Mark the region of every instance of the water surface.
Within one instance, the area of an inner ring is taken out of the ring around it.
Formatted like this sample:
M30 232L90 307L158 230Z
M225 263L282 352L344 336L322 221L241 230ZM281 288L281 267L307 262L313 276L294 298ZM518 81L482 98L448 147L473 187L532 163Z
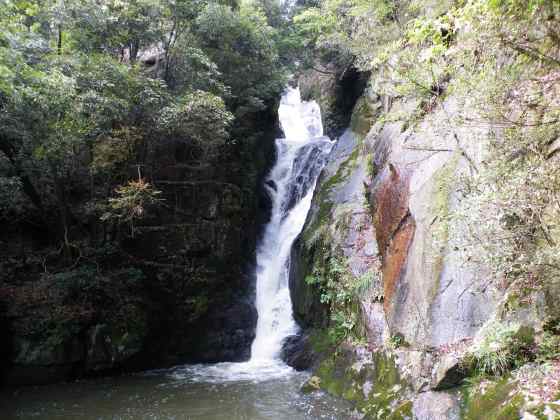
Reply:
M248 371L243 375L239 364L228 364L235 365L236 374L228 378L226 374L219 372L220 366L190 366L120 377L80 381L56 385L28 387L4 391L0 399L0 416L1 420L18 419L94 419L98 420L143 419L262 420L351 419L349 404L319 391L305 396L298 390L307 377L307 373L288 372L272 374L258 378Z

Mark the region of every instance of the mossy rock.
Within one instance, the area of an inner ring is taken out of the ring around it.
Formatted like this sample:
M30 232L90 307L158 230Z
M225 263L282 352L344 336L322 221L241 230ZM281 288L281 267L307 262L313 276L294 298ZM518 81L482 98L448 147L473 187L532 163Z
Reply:
M322 389L332 394L353 402L358 410L370 419L402 419L411 418L412 403L402 397L407 386L401 379L393 356L384 352L373 353L370 360L359 360L353 350L345 349L332 354L323 360L316 372L316 376L320 379L320 385Z
M412 401L408 400L399 405L387 418L387 420L399 420L412 419L413 417L412 413L413 405Z
M306 394L309 393L316 391L321 389L321 379L317 376L312 376L310 379L305 382L301 389L302 392Z
M375 115L375 111L370 104L365 96L361 96L357 101L352 114L351 119L350 126L353 132L357 134L361 138L365 138L369 131L374 121Z
M509 377L504 378L485 384L484 392L481 392L480 382L475 384L465 386L462 390L462 418L466 420L510 420L520 418L520 411L524 403L524 399L520 392L516 392L516 382Z
M316 191L314 200L317 202L317 208L312 215L310 222L306 225L302 234L305 243L309 248L316 241L320 239L329 239L324 237L332 224L332 213L337 204L332 198L332 194L335 189L348 179L358 164L358 159L360 155L360 146L359 144L354 147L352 152L339 166L336 173L321 183Z

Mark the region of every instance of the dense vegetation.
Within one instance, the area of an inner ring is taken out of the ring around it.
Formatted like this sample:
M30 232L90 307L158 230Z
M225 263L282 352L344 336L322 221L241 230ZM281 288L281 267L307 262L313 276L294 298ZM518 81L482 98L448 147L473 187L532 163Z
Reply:
M8 1L3 5L0 18L4 29L0 35L2 112L1 116L2 156L2 218L20 224L33 223L52 230L52 239L64 244L64 252L70 252L72 238L71 231L81 220L70 208L72 201L87 195L89 199L83 211L106 221L110 230L121 222L131 223L143 215L143 207L153 202L154 187L143 183L143 168L154 149L166 142L182 141L194 159L207 159L224 149L247 141L242 119L261 111L277 97L285 82L285 71L279 59L277 44L278 31L269 24L262 6L256 3L226 4L191 1L112 1L103 3L74 1L58 2ZM123 184L109 203L114 184ZM131 182L131 167L136 167L137 181Z
M287 18L278 1L127 0L87 1L4 0L0 2L0 282L0 301L9 325L0 334L13 334L39 343L64 344L100 322L107 322L123 333L134 329L143 337L148 331L147 312L162 312L151 300L158 299L179 322L192 322L206 311L213 298L211 288L218 288L217 296L241 287L241 279L223 288L216 277L224 254L251 255L251 241L244 250L234 242L227 254L201 247L199 238L216 241L213 245L221 250L229 231L245 229L247 241L256 235L255 206L259 173L265 169L266 150L270 148L263 138L274 136L274 107L288 79L292 40L284 24ZM185 229L182 247L166 238L148 243L137 235L141 225L169 231ZM210 216L204 206L219 199L230 213ZM200 192L195 204L181 208L192 188ZM141 255L130 250L143 244L153 248ZM244 264L239 256L230 256L230 264ZM230 268L232 278L243 278ZM213 226L202 225L208 219Z

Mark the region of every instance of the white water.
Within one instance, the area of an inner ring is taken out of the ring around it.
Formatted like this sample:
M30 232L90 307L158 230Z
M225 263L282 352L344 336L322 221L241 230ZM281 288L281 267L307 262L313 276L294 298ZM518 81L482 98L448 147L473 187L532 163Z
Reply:
M251 360L241 363L221 363L210 365L188 365L171 369L170 376L180 380L187 378L194 382L217 383L236 381L261 381L284 377L294 371L280 359L283 341L298 332L298 327L293 318L289 284L290 253L293 244L303 227L310 208L315 184L333 144L329 138L323 135L320 110L317 102L301 102L299 88L288 88L282 97L279 109L279 119L285 137L276 140L277 161L264 183L271 198L271 216L257 249L256 290L256 307L258 314L256 334L251 351Z
M263 363L277 360L280 355L283 339L298 332L298 328L293 318L289 286L289 274L290 254L293 243L303 228L311 203L313 192L318 175L332 146L332 142L323 135L320 110L316 102L301 102L299 89L287 89L281 100L279 111L279 118L285 138L276 140L277 161L266 181L266 185L272 201L271 217L257 250L256 308L258 313L256 336L251 348L251 361Z

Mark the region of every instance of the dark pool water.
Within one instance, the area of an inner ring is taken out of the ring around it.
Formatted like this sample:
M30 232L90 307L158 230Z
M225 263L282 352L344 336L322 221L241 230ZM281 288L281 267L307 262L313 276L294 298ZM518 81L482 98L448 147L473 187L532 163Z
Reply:
M282 370L244 369L242 364L222 364L211 366L189 366L113 378L80 381L48 386L27 387L2 391L0 399L0 420L15 419L159 419L252 420L348 419L352 418L348 403L320 392L304 395L298 390L308 377L306 373L298 373L286 368Z

